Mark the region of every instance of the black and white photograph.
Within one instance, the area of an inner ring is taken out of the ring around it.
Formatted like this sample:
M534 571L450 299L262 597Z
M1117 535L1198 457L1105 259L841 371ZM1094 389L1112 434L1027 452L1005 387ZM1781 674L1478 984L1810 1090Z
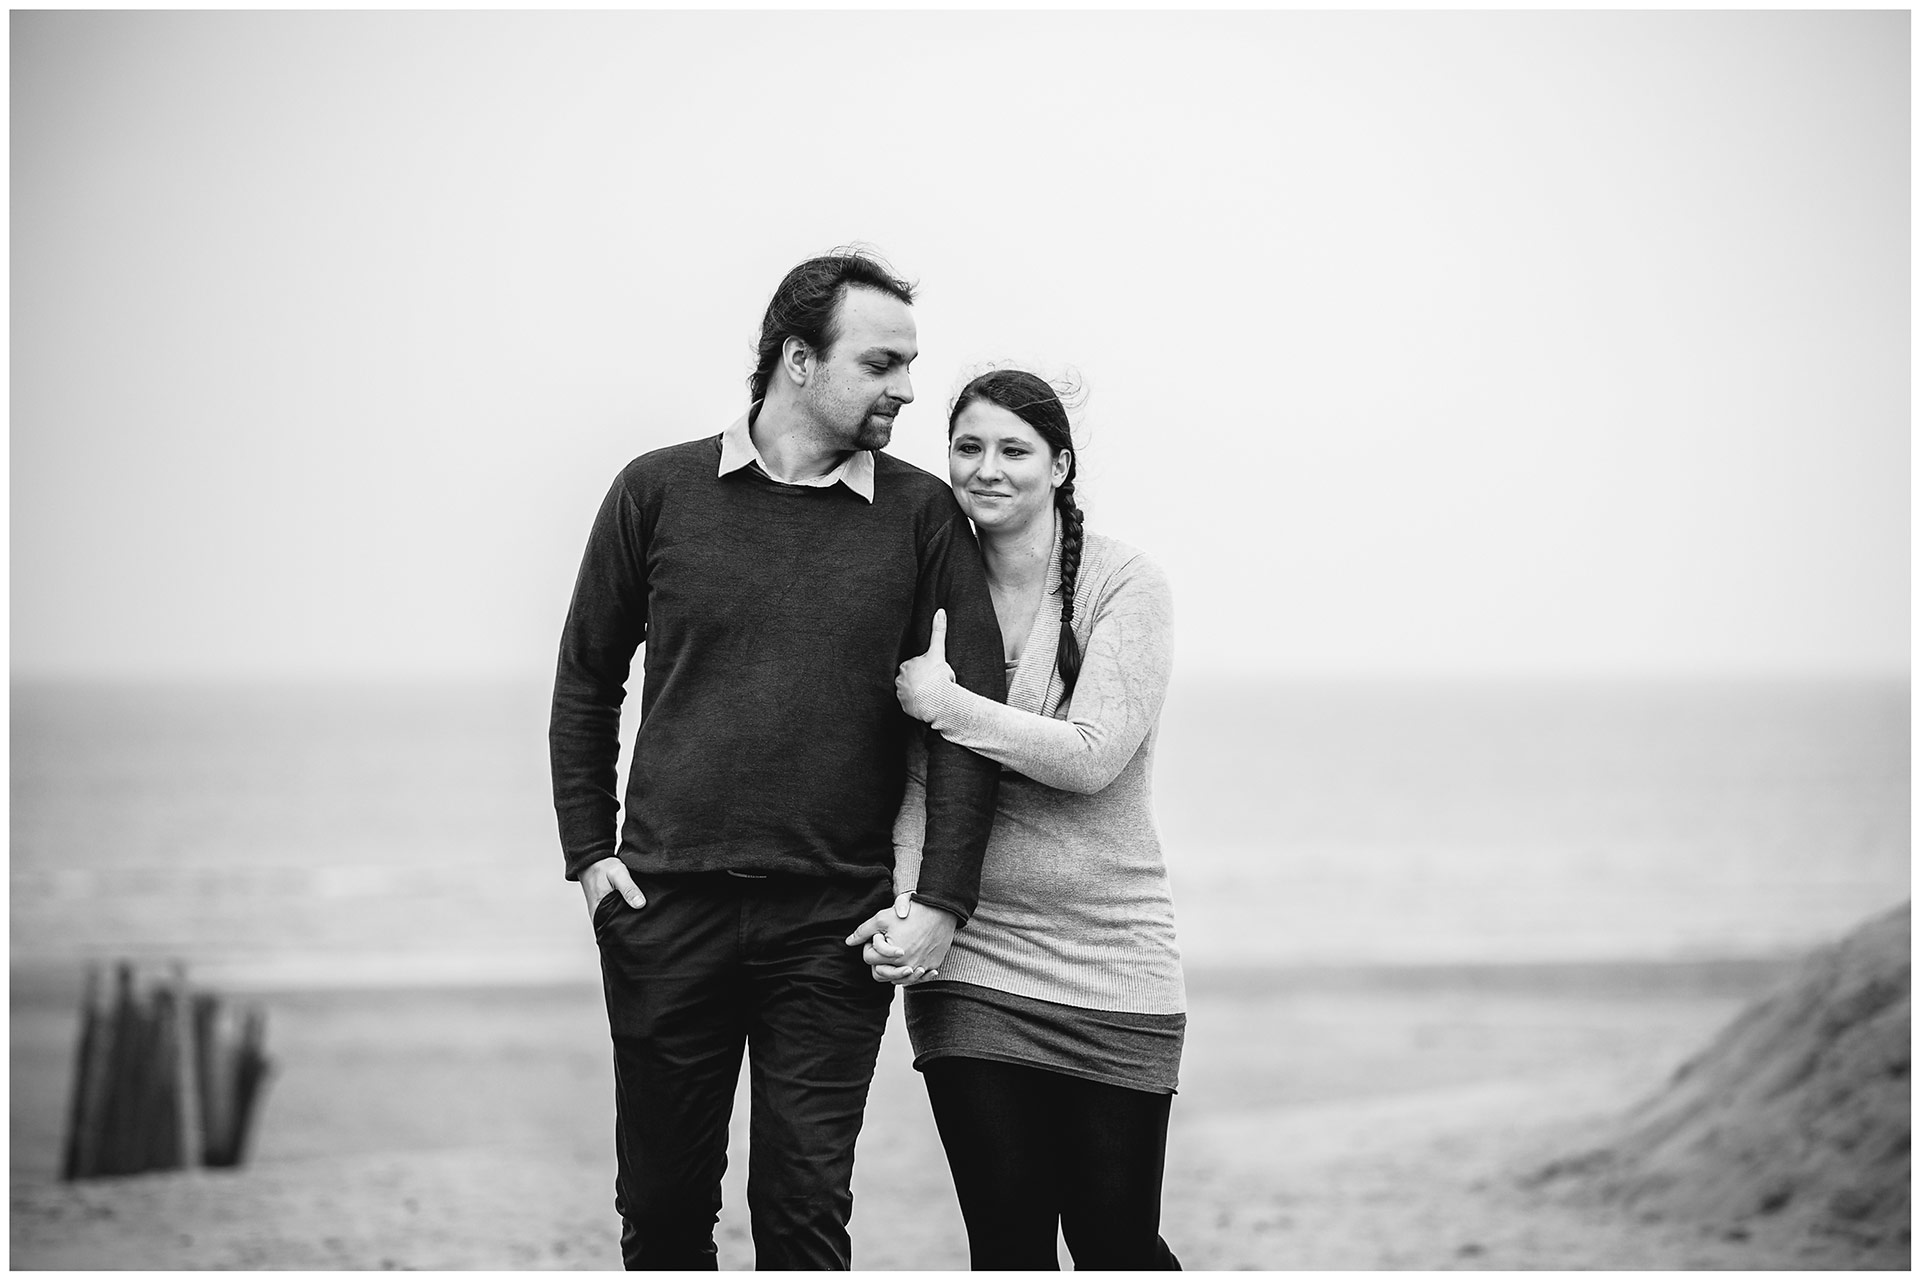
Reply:
M1912 22L1908 9L233 9L13 9L10 15L10 1267L23 1270L1736 1271L1910 1269Z

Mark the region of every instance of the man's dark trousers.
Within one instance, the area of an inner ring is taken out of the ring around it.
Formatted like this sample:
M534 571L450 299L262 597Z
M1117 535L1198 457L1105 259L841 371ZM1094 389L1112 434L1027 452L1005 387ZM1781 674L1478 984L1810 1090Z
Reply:
M844 937L892 900L890 883L778 874L753 878L723 872L659 875L633 874L647 903L635 911L614 891L595 908L594 920L615 1054L618 1172L615 1203L623 1219L622 1254L627 1269L717 1269L715 1237L731 1110L744 1046L749 1052L751 1077L748 1198L758 1270L849 1269L853 1152L894 988L876 981Z

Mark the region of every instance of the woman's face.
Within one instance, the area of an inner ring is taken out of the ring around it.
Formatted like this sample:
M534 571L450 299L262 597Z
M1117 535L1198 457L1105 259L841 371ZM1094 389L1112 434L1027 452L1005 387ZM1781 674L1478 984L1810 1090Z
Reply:
M1036 431L1012 411L978 399L967 406L955 420L949 444L950 483L962 509L978 528L1000 532L1020 531L1045 518L1053 503L1053 491L1066 478L1070 457L1064 450L1056 456Z

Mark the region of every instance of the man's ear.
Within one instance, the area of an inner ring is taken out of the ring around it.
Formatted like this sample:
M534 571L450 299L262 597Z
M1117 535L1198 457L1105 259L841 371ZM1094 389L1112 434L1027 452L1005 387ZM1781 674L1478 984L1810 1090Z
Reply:
M788 378L797 386L805 386L815 365L815 355L810 346L802 338L790 335L783 341L780 366Z

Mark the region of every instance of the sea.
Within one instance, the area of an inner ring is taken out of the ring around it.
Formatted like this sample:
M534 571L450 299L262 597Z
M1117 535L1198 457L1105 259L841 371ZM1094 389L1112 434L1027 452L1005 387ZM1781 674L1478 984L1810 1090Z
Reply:
M1789 956L1830 941L1910 895L1910 690L1906 682L1292 682L1177 677L1162 718L1154 778L1157 817L1189 968L1687 961ZM199 982L243 989L595 982L596 958L579 889L563 880L546 772L546 690L538 683L15 683L11 689L10 942L14 981L125 959L147 969L183 964Z

